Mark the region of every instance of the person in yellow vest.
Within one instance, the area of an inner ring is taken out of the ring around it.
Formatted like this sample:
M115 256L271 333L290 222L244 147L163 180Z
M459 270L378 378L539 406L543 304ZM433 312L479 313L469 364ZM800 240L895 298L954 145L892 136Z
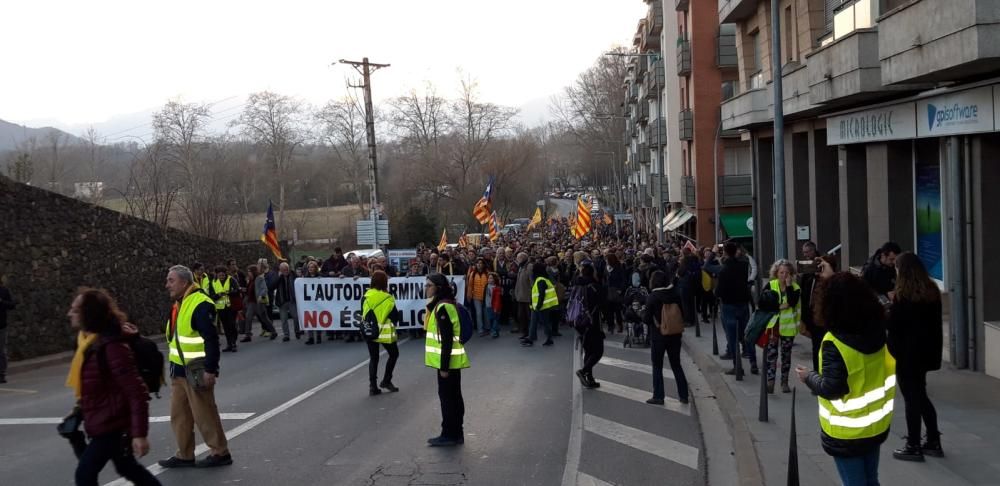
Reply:
M170 413L172 429L178 444L178 450L172 457L157 462L163 468L196 467L214 467L232 464L232 459L215 400L214 389L219 373L220 352L218 335L214 324L216 311L215 304L195 282L193 272L185 266L177 265L169 269L165 286L174 303L166 327L171 383L171 396ZM196 462L194 426L196 425L210 451L210 455ZM195 368L202 369L200 379L195 375L189 375Z
M199 286L207 292L209 292L209 286L211 281L210 277L206 272L205 268L203 264L199 262L196 262L191 265L191 270L194 276L194 280Z
M379 395L382 389L392 392L400 391L392 382L393 373L399 354L395 322L400 321L400 314L395 305L395 301L392 295L388 293L388 275L379 269L373 273L371 279L371 286L362 300L362 318L367 318L370 312L379 325L379 334L377 338L367 342L368 351L370 359L369 363L370 395ZM386 366L383 380L377 384L377 380L379 360L379 343L386 349L389 357Z
M442 426L440 435L428 440L428 444L433 447L444 447L464 444L464 431L463 426L465 407L461 389L461 370L470 367L470 361L460 340L461 328L459 314L454 302L454 290L446 277L439 273L428 275L425 284L425 293L429 300L426 309L425 365L437 371L438 391L442 414Z
M767 327L769 338L765 351L767 380L767 393L773 393L779 349L781 356L781 385L783 393L790 393L792 389L788 385L788 377L791 367L791 350L795 337L799 331L801 302L800 303L801 291L799 286L795 281L795 267L789 260L781 259L773 264L770 270L770 279L769 288L779 295L777 314L769 323Z
M896 363L887 346L884 309L874 291L860 278L845 272L823 279L814 304L818 323L828 331L822 340L818 371L810 371L802 366L795 367L800 380L818 396L822 447L833 458L844 485L877 485L880 447L887 437L892 419L896 379L895 373Z
M543 327L546 337L543 347L553 345L550 313L558 306L558 297L555 285L548 277L545 263L536 263L531 266L533 279L531 290L531 318L528 337L522 340L521 345L527 347L532 346L537 338L538 327Z
M228 274L225 266L217 266L214 270L214 277L204 289L215 304L217 316L226 338L227 345L222 352L237 352L238 331L236 324L236 314L233 308L231 300L232 295L239 292L238 284Z

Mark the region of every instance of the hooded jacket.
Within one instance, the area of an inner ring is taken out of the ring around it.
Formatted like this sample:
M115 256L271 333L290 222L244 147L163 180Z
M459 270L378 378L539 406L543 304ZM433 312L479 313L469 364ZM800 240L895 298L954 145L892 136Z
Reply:
M822 358L822 374L813 371L807 376L806 385L816 394L829 400L839 399L850 392L848 384L848 371L844 360L837 347L830 342L824 342L821 348ZM856 334L839 331L829 331L840 341L861 353L870 354L877 352L886 345L885 322L879 321L862 327L860 333ZM840 457L855 457L867 454L884 442L888 435L888 428L884 433L869 438L848 440L832 438L821 430L821 439L824 450L831 456Z
M128 340L138 337L138 330L132 324L124 324L120 333L101 335L87 353L81 372L82 393L80 403L86 433L92 437L124 432L133 438L146 437L148 432L148 390L140 375Z

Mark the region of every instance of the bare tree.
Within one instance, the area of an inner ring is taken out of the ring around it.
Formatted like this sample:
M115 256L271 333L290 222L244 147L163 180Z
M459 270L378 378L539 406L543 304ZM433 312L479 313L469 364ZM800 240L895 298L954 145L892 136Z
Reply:
M343 177L343 181L351 184L360 213L366 214L365 204L367 181L367 165L366 160L368 156L364 107L352 91L348 93L343 99L329 102L314 115L318 128L320 142L331 147L335 155L334 160L335 165Z
M284 220L286 182L286 174L292 162L295 149L303 143L305 138L304 127L302 122L303 108L300 102L293 98L267 91L251 94L243 111L232 124L241 128L245 136L254 142L265 151L266 157L272 167L275 178L279 188L279 222Z
M30 184L32 178L34 173L34 164L30 154L26 152L16 151L10 153L7 158L7 173L10 178L17 182Z
M133 154L133 159L129 169L128 181L120 196L125 200L127 214L150 221L164 228L168 226L172 210L181 188L172 177L172 167L164 155L165 151L162 144L154 142Z
M55 129L51 129L45 136L45 146L48 153L47 188L52 191L58 192L62 192L62 182L68 171L62 160L62 153L67 145L67 137L65 133Z
M101 179L101 173L106 163L106 157L103 137L91 126L84 132L83 137L87 157L86 159L88 183L95 184L91 189L89 196L90 203L98 204L103 198L103 186L106 184Z
M458 177L457 188L460 194L465 194L467 185L471 182L474 172L484 161L484 155L492 142L497 138L508 133L512 119L517 113L517 109L480 101L478 91L478 83L469 77L461 81L460 97L451 104L452 135L456 138L451 151L452 169Z

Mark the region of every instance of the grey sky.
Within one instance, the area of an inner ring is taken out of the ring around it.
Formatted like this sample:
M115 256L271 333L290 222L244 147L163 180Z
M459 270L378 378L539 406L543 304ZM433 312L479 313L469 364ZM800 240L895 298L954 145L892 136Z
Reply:
M178 97L186 101L223 101L218 108L237 106L247 93L267 89L296 96L313 105L344 94L344 77L354 73L351 67L329 65L339 58L358 59L366 55L374 62L392 63L392 68L376 73L373 84L376 100L401 94L430 81L443 96L454 95L462 72L477 78L483 99L540 112L545 100L568 84L602 52L613 45L629 43L636 24L647 8L641 0L447 0L207 1L34 0L5 2L0 20L0 46L4 46L4 75L0 80L0 118L21 123L43 121L69 127L103 122L114 116L145 111Z

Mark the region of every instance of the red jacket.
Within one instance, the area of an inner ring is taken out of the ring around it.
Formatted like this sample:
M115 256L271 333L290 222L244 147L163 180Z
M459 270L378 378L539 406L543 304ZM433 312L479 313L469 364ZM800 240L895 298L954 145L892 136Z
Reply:
M492 287L492 294L490 297L490 305L492 309L495 313L500 313L502 310L502 293L503 289L501 285L497 285Z
M149 416L148 390L139 373L131 349L126 340L135 336L137 332L134 326L128 324L124 327L120 336L100 336L88 351L81 371L82 395L80 402L84 423L84 429L89 436L97 436L126 431L132 438L147 437ZM99 355L103 352L106 368L100 362Z

